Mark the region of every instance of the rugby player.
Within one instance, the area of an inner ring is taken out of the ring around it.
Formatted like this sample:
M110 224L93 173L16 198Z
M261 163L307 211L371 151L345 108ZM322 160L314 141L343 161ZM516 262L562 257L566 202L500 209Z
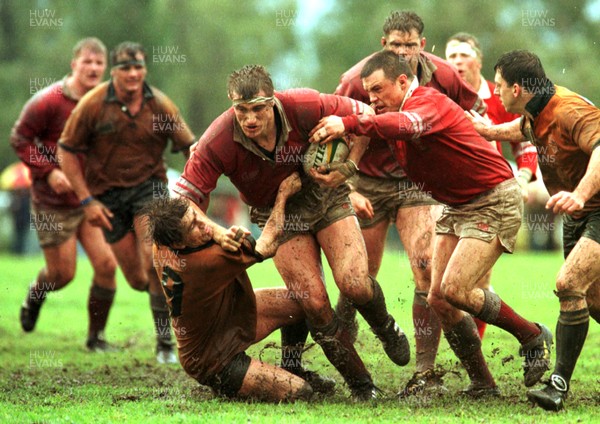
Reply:
M552 335L546 327L524 319L508 306L496 293L477 287L477 282L489 271L502 252L513 252L523 207L520 189L507 162L490 143L477 134L464 115L464 111L446 96L429 87L420 87L407 61L388 51L382 51L368 60L361 72L364 87L380 114L366 116L350 115L342 117L334 116L324 118L311 132L311 141L325 143L347 132L386 140L410 179L420 184L433 198L446 205L436 225L432 269L432 286L427 300L440 318L448 343L464 366L472 382L464 393L473 397L498 395L499 391L481 352L481 342L472 316L508 331L521 343L520 354L525 357L524 380L526 387L537 383L548 368Z
M86 221L84 212L71 185L60 168L57 158L57 141L71 112L81 97L100 83L106 67L106 47L98 38L86 38L77 42L73 49L71 64L72 72L63 79L39 91L25 105L11 133L11 144L18 156L30 169L33 181L31 188L33 212L33 221L44 256L45 265L29 288L27 296L20 310L20 323L25 332L33 331L48 293L65 287L75 276L78 240L89 257L93 270L93 275L88 301L89 326L86 346L90 351L101 352L114 349L105 339L104 332L116 289L115 275L117 263L100 230Z
M165 164L162 156L170 138L173 144L172 152L180 151L187 157L194 137L175 105L167 96L145 82L147 72L143 47L139 43L122 42L111 53L111 81L99 85L84 98L73 111L59 140L59 163L75 192L90 224L101 228L130 286L139 291L148 292L157 337L156 358L159 363L175 363L176 359L171 338L169 314L161 287L152 266L152 245L146 238L145 224L138 216L139 209L147 202L155 197L168 196ZM79 153L85 157L85 172L81 169L78 158ZM167 123L161 126L157 122Z
M416 370L402 392L407 396L431 389L443 389L441 376L435 373L434 369L441 333L439 320L426 301L431 283L431 260L435 220L440 216L442 207L410 180L385 143L373 140L359 163L359 173L350 181L353 188L350 198L357 214L366 246L370 275L377 276L381 263L390 222L394 223L408 257L415 284L412 310L416 347ZM480 113L485 113L485 105L474 90L463 81L452 65L440 58L425 51L424 23L416 13L408 11L394 11L385 19L381 41L383 50L392 51L407 61L421 86L431 87L445 94L465 110L475 109ZM369 104L369 96L361 83L360 72L371 55L359 62L342 75L335 94L347 96ZM357 332L354 309L341 296L336 306L336 311L353 335ZM485 323L476 319L479 332L483 337ZM489 283L489 279L479 284Z
M187 373L201 384L210 386L216 394L232 398L277 402L282 401L308 400L313 392L311 385L299 377L283 369L249 357L245 352L249 346L258 342L280 327L304 322L305 316L301 307L286 288L253 289L245 269L274 255L284 228L285 205L288 198L301 189L300 176L295 172L281 182L272 212L260 237L255 242L248 231L234 225L229 231L234 241L236 234L241 245L235 253L227 251L214 241L212 228L205 220L197 207L186 198L160 199L146 205L142 213L149 221L149 233L154 243L153 255L156 272L162 283L172 318L172 323L177 340L180 362Z
M554 370L543 388L529 391L527 397L545 410L562 410L570 388L570 381L587 335L590 315L600 323L600 185L600 110L583 97L561 86L555 85L547 78L540 59L533 53L517 49L501 56L495 66L496 91L507 111L524 115L521 121L503 125L491 126L473 118L477 130L487 139L528 140L536 146L543 180L550 195L546 207L554 212L563 214L563 241L565 261L558 274L555 293L559 299L560 309L556 330L556 362Z
M287 203L285 231L274 262L288 288L300 303L306 315L308 327L282 333L283 358L299 358L309 330L328 358L344 378L355 400L370 400L378 396L371 377L331 307L324 280L321 262L321 248L327 259L340 292L350 299L381 340L386 353L395 364L404 365L409 362L410 352L407 338L387 310L384 295L378 282L368 274L367 258L361 234L348 197L348 188L345 184L333 189L322 188L304 173L302 190ZM251 220L263 227L271 212L279 185L287 176L303 168L304 153L308 147L308 133L321 118L330 114L348 115L354 113L372 112L368 106L346 97L322 94L310 89L298 89L275 92L270 75L262 66L248 65L232 73L228 81L228 95L234 105L213 122L200 139L175 189L180 195L188 198L205 210L219 177L225 174L240 192L243 201L250 206ZM348 159L335 172L347 176L356 173L356 164L360 157L353 146ZM224 229L214 224L215 239L225 248L236 249L240 246L224 237Z

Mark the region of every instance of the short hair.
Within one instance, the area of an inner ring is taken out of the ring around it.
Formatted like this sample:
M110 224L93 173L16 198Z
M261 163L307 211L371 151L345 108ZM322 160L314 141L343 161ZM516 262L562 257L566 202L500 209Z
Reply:
M536 88L544 87L549 83L539 57L533 53L525 50L513 50L502 55L497 61L494 68L510 86L517 84L529 91L535 91Z
M127 56L131 60L136 60L136 56L139 52L143 55L144 61L146 58L146 53L143 47L140 43L128 41L126 41L119 44L112 50L110 54L111 66L115 66L121 56Z
M465 32L459 32L449 37L446 44L453 40L457 40L458 41L467 43L472 46L476 53L480 62L483 57L481 48L479 40L473 35L469 33Z
M90 37L79 40L73 48L73 59L77 59L84 50L88 50L94 53L99 54L106 56L107 52L106 47L102 41L95 37Z
M383 27L383 31L386 36L390 34L393 31L397 31L409 33L413 30L415 30L420 38L424 30L424 24L421 18L415 13L411 11L392 11L385 21Z
M247 65L233 72L230 75L227 82L227 89L229 97L232 98L234 93L236 93L240 95L242 99L250 99L255 97L262 89L267 97L273 96L274 92L273 82L269 73L262 65Z
M157 246L164 246L171 247L178 244L183 244L185 231L182 224L182 220L189 207L189 200L182 197L176 198L158 198L144 205L139 214L148 218L148 235Z
M404 74L411 80L414 76L414 75L410 66L406 60L401 56L396 55L394 52L388 50L384 50L374 54L365 64L362 69L360 75L361 79L367 77L376 71L382 69L386 78L395 81L400 75Z

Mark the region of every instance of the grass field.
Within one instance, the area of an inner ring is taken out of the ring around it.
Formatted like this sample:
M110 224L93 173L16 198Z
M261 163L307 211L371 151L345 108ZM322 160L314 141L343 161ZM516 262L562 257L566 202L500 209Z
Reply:
M118 290L107 328L107 338L124 349L120 352L109 354L90 354L84 348L87 325L86 303L91 272L87 259L81 258L76 279L66 289L49 295L34 334L23 334L18 322L19 307L26 293L26 286L43 263L41 257L27 258L0 256L1 277L0 282L0 422L120 422L219 422L276 423L299 422L502 422L519 423L542 422L597 422L600 403L600 327L592 320L586 345L576 369L567 410L558 414L548 413L533 407L526 401L516 340L500 330L489 328L483 342L485 355L503 394L503 398L478 402L462 398L455 393L468 384L467 377L450 353L446 341L442 339L438 363L448 371L445 378L449 394L399 402L393 394L411 377L414 367L414 347L411 322L412 284L407 259L400 253L386 253L380 278L391 310L399 323L410 335L413 348L413 359L407 367L400 368L391 363L363 321L357 347L378 385L390 398L375 405L362 405L349 402L347 389L340 383L334 395L309 403L270 405L222 401L214 398L209 389L202 387L186 376L178 365L158 366L154 361L154 336L147 296L134 292L119 275ZM494 269L493 284L504 300L525 316L554 328L558 312L558 303L552 292L555 276L562 262L560 254L519 254L503 256ZM282 285L271 261L254 267L249 271L256 287ZM305 352L305 364L341 382L341 378L325 360L318 345ZM271 362L278 360L279 333L249 351L250 355ZM337 298L337 289L328 275L328 287L332 298Z

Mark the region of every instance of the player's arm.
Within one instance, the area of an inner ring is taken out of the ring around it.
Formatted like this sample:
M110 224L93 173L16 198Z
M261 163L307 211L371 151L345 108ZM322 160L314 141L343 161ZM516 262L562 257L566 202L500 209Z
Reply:
M554 213L558 213L562 212L570 214L583 208L586 202L597 193L600 191L600 139L594 145L588 166L586 172L573 192L562 191L552 196L548 201L546 205L546 209L552 209Z
M490 141L496 140L503 141L526 141L525 137L521 131L520 124L521 117L510 122L494 125L487 119L475 111L471 110L472 111L465 111L465 115L473 125L475 129L481 136Z
M274 256L279 245L278 241L284 231L285 217L285 207L287 200L301 189L301 181L298 173L296 172L289 176L280 184L277 196L270 216L266 223L262 233L257 241L255 250L263 257L265 258Z
M86 129L86 125L81 118L81 104L79 104L67 121L58 143L57 158L59 164L84 209L86 218L92 225L112 230L112 226L110 220L113 216L112 212L103 204L92 196L85 180L78 156L79 152L85 154L85 150L81 148L79 143L83 143L89 136Z

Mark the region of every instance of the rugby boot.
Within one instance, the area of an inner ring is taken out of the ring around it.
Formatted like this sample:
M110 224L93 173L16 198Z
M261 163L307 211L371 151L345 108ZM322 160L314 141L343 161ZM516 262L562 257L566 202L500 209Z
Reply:
M350 388L352 401L356 403L373 402L383 399L383 392L373 384L372 380L369 379L369 381L358 382L354 382Z
M96 336L88 338L86 342L86 348L90 351L96 353L105 353L116 352L120 350L119 348L109 343L105 340L103 332L99 332Z
M542 408L549 411L558 411L564 408L564 402L567 398L568 394L568 384L562 377L556 374L552 374L549 381L545 382L545 387L541 389L529 390L527 394L528 399Z
M174 364L178 363L178 360L173 344L169 342L160 341L157 343L156 354L156 359L159 364Z
M315 393L326 394L333 393L336 383L334 379L321 375L313 371L308 370L302 367L299 368L287 369L286 370L295 375L303 379L309 383Z
M394 319L387 311L385 299L383 292L378 282L372 276L368 276L372 284L373 294L372 299L363 305L354 304L355 307L371 327L376 336L381 340L384 350L389 358L396 364L400 366L406 365L410 359L410 348L407 337L397 324Z
M407 338L404 332L400 328L391 315L389 315L384 325L378 328L372 328L372 330L382 343L384 350L389 358L396 364L400 366L405 366L410 360L410 346Z
M353 344L357 341L359 326L358 321L356 317L356 308L341 294L335 308L336 315L337 315L341 325L344 327L349 337L350 342Z
M500 397L501 393L497 386L478 386L471 383L467 388L461 391L462 395L470 397L474 399L478 399L496 397Z
M448 390L443 384L442 376L437 374L433 369L428 369L422 372L415 372L411 378L407 383L404 389L398 393L398 397L401 399L420 394L424 392L441 393L447 392Z
M549 369L551 348L553 343L553 338L549 329L542 324L536 323L542 333L529 342L521 346L519 351L519 355L524 357L523 370L524 368L524 383L526 387L530 387L536 384L543 376L545 372Z
M22 328L25 332L30 332L34 330L36 323L38 319L40 310L46 298L46 293L38 299L33 300L32 293L32 285L28 291L27 297L23 303L20 310L20 321Z

